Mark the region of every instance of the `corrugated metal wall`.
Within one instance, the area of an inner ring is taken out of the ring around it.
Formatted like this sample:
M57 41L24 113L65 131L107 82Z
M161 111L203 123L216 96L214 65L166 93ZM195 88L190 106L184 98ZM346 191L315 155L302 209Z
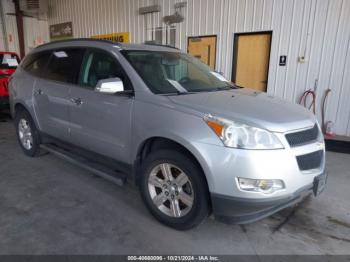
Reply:
M35 18L28 17L24 17L24 30L25 48L25 52L27 53L32 49L41 44L46 43L50 41L48 24L47 20L43 20Z
M18 53L19 53L19 49L18 38L17 30L16 17L13 15L15 10L14 11L14 6L12 1L10 0L4 0L6 1L2 1L2 5L5 23L6 31L7 35L4 38L5 41L7 41L9 51L14 51Z
M6 41L6 36L5 19L5 14L2 1L1 3L0 1L0 50L6 50L7 46Z
M24 30L25 52L27 53L33 48L38 45L49 41L49 34L48 23L47 19L39 19L34 17L24 16L23 22L24 24ZM9 51L16 51L19 55L19 47L17 27L16 18L14 14L15 10L14 9L13 0L1 0L4 13L6 30L7 35L3 38L7 42Z
M297 102L304 91L314 87L316 81L318 97L317 102L319 117L321 100L326 89L331 88L332 92L327 104L326 120L335 122L335 131L340 135L350 135L350 0L187 0L187 6L184 10L185 22L176 25L177 33L176 46L186 51L188 36L210 35L217 34L218 40L216 71L224 72L227 78L231 78L233 43L234 33L241 32L266 31L273 31L272 44L268 82L268 94L286 99L290 101ZM164 25L161 20L162 16L174 14L174 4L183 0L49 0L49 24L72 21L74 37L88 37L92 35L125 31L130 32L131 42L141 43L150 39L150 33L148 29ZM138 16L138 8L154 4L161 4L161 12L154 15ZM288 55L287 67L280 67L278 63L280 55ZM305 56L306 63L298 63L298 56Z
M18 53L19 55L19 48L18 35L17 28L16 17L12 15L6 15L6 23L7 35L8 45L9 51L13 51Z

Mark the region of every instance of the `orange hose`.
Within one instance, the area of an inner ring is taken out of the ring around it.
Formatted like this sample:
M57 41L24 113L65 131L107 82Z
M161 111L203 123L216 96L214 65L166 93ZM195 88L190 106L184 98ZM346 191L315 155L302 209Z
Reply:
M315 115L316 111L316 94L315 92L311 90L306 90L308 91L305 91L301 97L301 100L300 98L299 104L304 105L304 107L307 107L306 104L307 97L310 95L312 96L312 102L310 106L308 107L309 111L312 107L313 108L313 112Z

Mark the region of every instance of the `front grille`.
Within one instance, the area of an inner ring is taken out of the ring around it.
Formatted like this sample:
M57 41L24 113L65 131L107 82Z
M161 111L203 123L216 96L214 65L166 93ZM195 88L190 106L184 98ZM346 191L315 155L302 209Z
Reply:
M290 146L293 147L299 146L305 144L311 143L316 141L318 137L319 133L319 129L317 125L315 123L315 126L313 128L306 130L298 132L287 134L285 136Z
M300 170L303 171L320 168L322 163L323 158L323 154L324 154L322 150L308 154L304 155L301 155L296 157L298 164Z

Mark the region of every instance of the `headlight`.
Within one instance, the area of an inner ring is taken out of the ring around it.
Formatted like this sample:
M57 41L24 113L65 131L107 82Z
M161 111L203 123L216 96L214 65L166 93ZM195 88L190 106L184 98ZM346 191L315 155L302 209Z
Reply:
M221 118L210 116L212 115L206 115L204 118L205 121L222 141L225 146L234 148L247 149L282 149L283 146L277 137L272 133L266 130L250 126Z
M253 192L260 192L266 194L271 194L277 191L281 190L285 188L284 182L282 180L270 179L254 179L242 178L238 178L238 183L241 190Z

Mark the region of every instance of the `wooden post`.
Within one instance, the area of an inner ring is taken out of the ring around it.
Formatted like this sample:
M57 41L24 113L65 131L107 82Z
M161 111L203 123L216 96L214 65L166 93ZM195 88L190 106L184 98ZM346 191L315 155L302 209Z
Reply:
M18 35L19 46L21 59L25 56L24 36L23 23L23 13L20 9L19 0L13 0L15 7L15 11L17 27Z

